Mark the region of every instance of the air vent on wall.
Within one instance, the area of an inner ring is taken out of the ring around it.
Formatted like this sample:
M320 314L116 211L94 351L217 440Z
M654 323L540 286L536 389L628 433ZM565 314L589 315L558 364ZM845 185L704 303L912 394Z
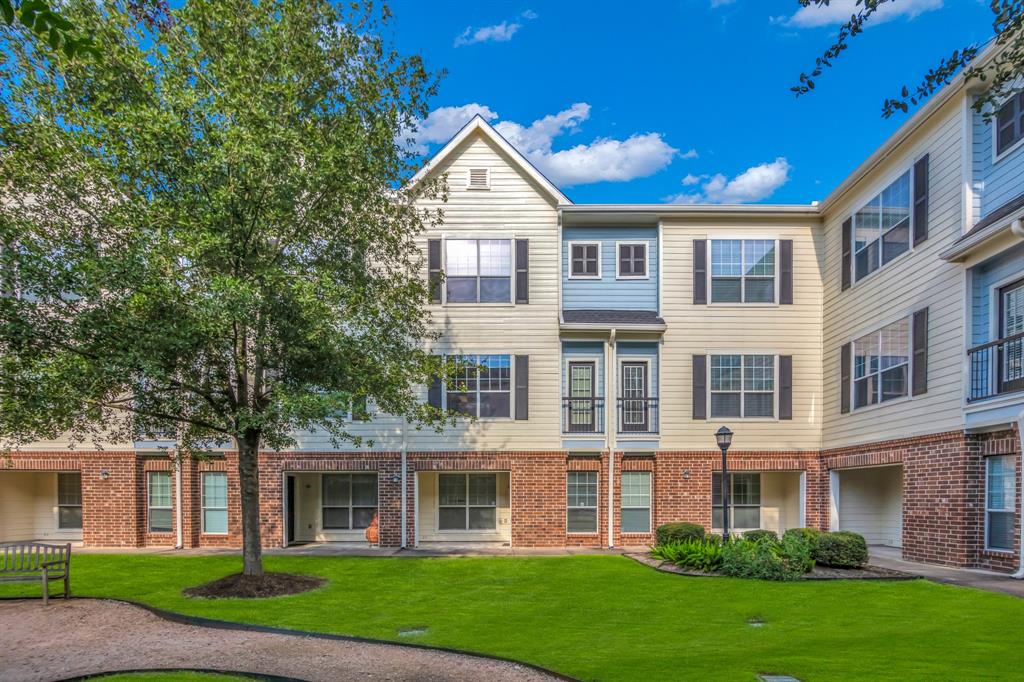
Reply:
M467 189L489 189L490 180L488 168L468 168Z

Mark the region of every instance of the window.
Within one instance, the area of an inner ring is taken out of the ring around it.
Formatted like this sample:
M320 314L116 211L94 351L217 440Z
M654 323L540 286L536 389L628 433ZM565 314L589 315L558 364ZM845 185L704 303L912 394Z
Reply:
M208 534L228 534L227 488L227 474L223 472L203 472L202 477L202 532Z
M598 476L597 472L572 471L567 473L567 527L568 533L597 533Z
M322 527L326 530L356 530L368 528L377 512L377 475L373 473L345 473L341 474L323 474L322 479Z
M772 240L711 240L711 303L775 303L776 252L776 242Z
M571 263L570 278L593 278L597 279L601 277L600 257L601 251L601 243L570 243L570 257Z
M623 472L621 483L621 532L626 533L648 533L651 529L651 472Z
M854 409L883 402L908 395L910 347L910 318L904 318L853 342L853 364L854 391L853 402Z
M154 471L148 473L148 522L149 532L156 533L167 533L173 530L172 517L171 473L166 471Z
M853 215L854 262L855 280L860 280L910 249L911 191L911 171L908 170Z
M730 483L729 501L730 513L730 528L736 530L746 530L760 528L760 508L761 498L759 473L734 473L729 475ZM719 529L723 527L723 521L721 491L721 473L712 473L712 526Z
M459 474L439 474L438 479L439 492L438 499L438 530L444 531L459 530L495 530L497 526L497 474Z
M617 267L617 278L647 278L647 243L620 243L617 247L618 252Z
M507 355L470 355L457 358L463 365L459 374L447 388L446 397L448 409L461 413L482 418L509 418L511 414L511 357Z
M711 417L727 417L746 418L765 417L770 418L775 416L775 355L712 355L710 365Z
M82 511L81 476L80 472L63 472L57 474L58 493L57 497L58 503L58 528L64 530L82 529Z
M1006 152L1024 137L1024 93L1017 93L1010 98L997 112L994 125L995 127L996 155L1000 156Z
M511 240L475 240L451 239L446 241L446 300L450 303L511 303L511 284L512 270Z
M1015 532L1015 490L1016 484L1015 455L987 457L986 462L986 548L991 549L1012 551L1014 546Z

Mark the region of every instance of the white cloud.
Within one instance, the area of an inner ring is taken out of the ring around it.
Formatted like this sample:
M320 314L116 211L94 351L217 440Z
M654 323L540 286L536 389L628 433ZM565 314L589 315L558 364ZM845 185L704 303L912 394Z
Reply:
M700 157L696 149L691 148L691 149L681 155L681 158L686 159L694 159Z
M782 21L777 17L771 19L772 23L784 23L785 25L802 28L813 28L843 23L847 21L864 6L857 4L857 0L833 0L828 6L809 5L801 8L789 18ZM903 16L912 19L925 12L943 8L943 0L901 0L882 4L869 20L867 26L879 24Z
M710 6L712 9L733 4L737 1L735 0L710 0Z
M712 176L700 176L688 175L682 180L685 187L702 183L698 192L683 193L666 198L667 202L682 204L708 203L721 204L735 204L757 202L770 196L789 180L790 165L784 157L779 157L772 162L763 163L750 168L731 179L720 173Z
M399 144L403 144L406 139L411 137L413 142L409 150L416 154L426 154L428 150L428 144L437 143L445 143L450 139L477 114L489 122L499 115L486 106L475 103L465 105L456 107L442 107L434 110L423 120L418 123L416 133L402 133Z
M485 42L505 42L510 41L517 31L524 25L518 20L506 20L493 26L476 27L468 26L454 41L454 46L458 47ZM518 18L529 21L538 18L537 12L527 9L520 14Z

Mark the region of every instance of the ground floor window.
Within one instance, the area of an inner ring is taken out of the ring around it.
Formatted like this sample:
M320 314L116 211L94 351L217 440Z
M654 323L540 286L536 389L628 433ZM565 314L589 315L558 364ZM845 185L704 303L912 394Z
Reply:
M621 532L626 533L648 533L651 529L651 472L622 472L621 493Z
M202 517L203 533L210 534L227 534L228 530L227 491L227 474L223 472L203 472L202 477Z
M322 506L322 525L325 530L355 530L368 528L377 512L377 475L373 473L347 473L343 474L324 474L322 478L323 499Z
M730 517L730 529L743 530L760 528L761 522L760 515L761 493L761 486L760 473L734 473L729 475L730 483L729 499ZM712 473L712 526L716 528L723 528L723 508L721 492L721 473Z
M567 529L569 533L597 533L598 477L598 473L591 471L573 471L567 473Z
M82 511L81 476L79 472L63 472L57 474L58 490L58 528L64 530L82 530Z
M442 531L465 530L496 530L497 522L497 475L485 473L477 474L438 474L439 490L438 529Z
M986 459L986 548L998 550L1013 550L1014 543L1015 495L1016 481L1015 456L993 456Z
M166 471L153 471L148 473L147 485L148 495L148 524L149 532L156 533L172 532L172 517L171 473Z

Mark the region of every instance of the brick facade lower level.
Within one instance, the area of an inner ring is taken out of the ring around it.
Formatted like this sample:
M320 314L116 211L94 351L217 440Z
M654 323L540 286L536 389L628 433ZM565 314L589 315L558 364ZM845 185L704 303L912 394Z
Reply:
M729 471L788 472L800 487L799 510L789 509L790 518L824 530L837 522L832 472L896 465L902 466L902 552L908 560L1012 572L1019 567L1021 508L1020 437L1012 431L972 435L960 431L819 451L797 452L730 452ZM416 475L420 472L467 471L498 471L510 473L511 546L526 547L578 546L599 547L608 546L608 454L580 455L555 450L523 452L410 452L406 458L406 486L402 488L401 455L396 452L265 452L260 455L262 537L265 547L281 547L285 538L285 475L293 472L372 472L377 474L380 546L401 546L402 495L406 504L406 546L416 542ZM0 484L5 471L81 471L84 545L112 547L175 546L180 541L183 547L240 547L241 520L236 453L201 461L184 460L179 473L169 456L143 453L97 451L12 453L0 465ZM612 541L617 547L653 543L653 533L621 533L622 472L645 471L651 474L651 529L669 521L692 521L710 528L712 475L722 467L719 451L658 451L649 454L615 453L612 480ZM985 457L1014 454L1016 465L1016 544L1012 552L985 549ZM579 469L598 473L597 533L568 534L566 524L566 474ZM174 496L174 531L167 533L149 533L146 481L149 471L171 471L176 488L180 478L180 514L177 490ZM201 473L222 470L228 475L228 534L203 534Z

